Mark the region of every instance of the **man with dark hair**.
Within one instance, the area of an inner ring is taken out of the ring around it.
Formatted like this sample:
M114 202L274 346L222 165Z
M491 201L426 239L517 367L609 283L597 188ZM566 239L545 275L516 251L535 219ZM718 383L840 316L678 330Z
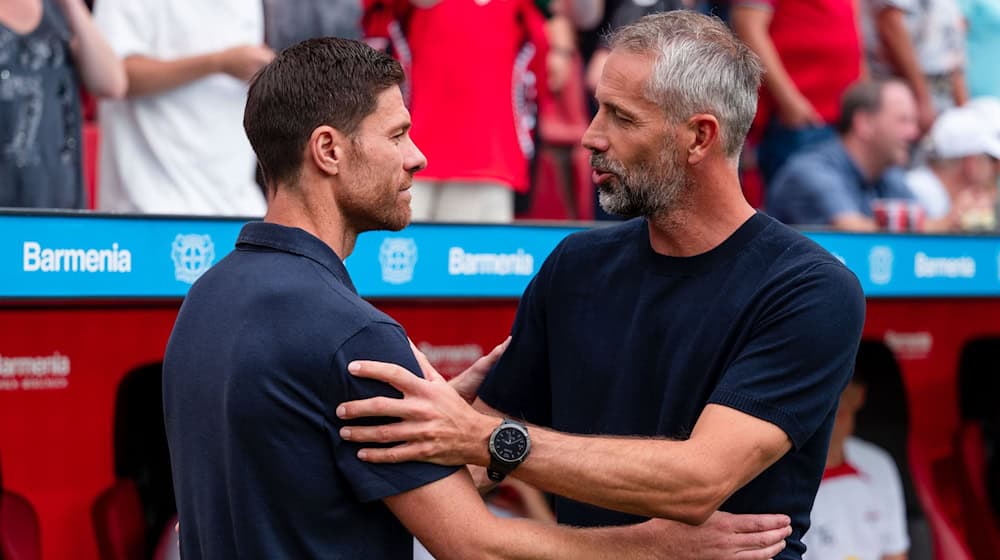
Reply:
M718 517L706 527L694 528L663 520L619 528L577 529L494 517L487 511L466 470L418 463L375 465L358 460L359 445L342 439L340 429L359 427L339 419L334 411L341 400L399 396L390 386L348 375L349 362L378 358L420 373L421 367L401 326L359 297L342 262L353 250L358 233L375 229L401 229L408 224L411 177L427 162L409 137L410 121L399 87L403 75L398 63L358 42L328 38L305 41L284 51L255 77L249 91L244 124L267 178L268 210L263 222L247 223L238 239L236 249L202 276L188 293L168 343L164 363L164 411L179 512L183 558L289 558L400 559L412 557L411 531L437 558L661 558L769 558L783 547L788 530L785 516ZM504 348L500 347L462 376L480 377Z
M918 134L916 102L906 83L896 80L858 82L843 95L841 116L838 126L839 136L810 149L791 159L779 173L768 190L767 211L777 219L789 224L802 225L821 225L849 231L874 231L878 228L874 216L873 202L877 199L914 199L906 184L902 168L909 159L910 149Z
M478 410L465 406L442 384L429 383L392 365L357 363L356 375L393 382L406 397L345 403L337 410L341 417L394 416L402 421L378 427L351 427L340 435L352 441L405 442L388 449L362 449L363 459L375 463L418 460L485 467L492 481L510 475L555 494L558 521L585 526L635 523L651 516L701 523L716 509L737 512L777 511L791 515L793 530L780 559L800 559L813 498L821 479L838 395L849 379L863 324L864 300L858 280L843 264L807 238L752 208L743 197L736 171L742 144L755 112L761 69L758 58L718 20L685 10L646 16L616 32L596 93L599 109L582 142L589 149L603 208L633 218L619 225L572 234L552 252L522 296L509 347L479 390Z

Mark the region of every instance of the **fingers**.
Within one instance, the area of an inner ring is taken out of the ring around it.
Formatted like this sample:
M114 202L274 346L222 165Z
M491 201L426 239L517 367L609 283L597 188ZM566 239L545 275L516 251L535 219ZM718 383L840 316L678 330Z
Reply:
M786 546L786 542L783 540L765 548L753 550L747 550L739 552L734 557L739 560L768 560L777 556Z
M344 420L348 420L366 417L394 417L404 419L425 419L425 410L409 400L381 396L366 399L346 402L339 405L336 411L338 417Z
M409 339L410 346L425 378L429 381L436 381L444 382L446 381L442 375L437 371L423 352L416 347L412 340Z
M789 527L791 522L790 518L786 515L778 514L771 514L751 515L733 515L729 518L729 522L733 531L737 533L753 533Z
M478 370L485 374L487 373L500 358L506 350L510 343L512 337L508 336L504 341L495 347L487 354L476 360L476 362L469 368Z
M736 535L734 539L734 543L741 551L741 553L749 553L745 558L751 558L755 559L760 558L770 558L785 547L785 540L792 532L791 526L754 533L747 533ZM744 556L736 555L740 558L744 558Z
M363 360L350 362L348 369L351 374L359 377L371 379L388 383L405 394L418 391L424 380L398 365L389 363Z
M357 455L360 460L371 463L396 463L414 461L429 461L433 459L430 452L430 446L423 442L418 443L408 443L388 448L371 448L361 449Z
M409 423L402 422L377 426L346 426L340 429L339 433L342 439L355 442L378 443L409 442L419 439L434 439L433 435L428 435L422 430Z

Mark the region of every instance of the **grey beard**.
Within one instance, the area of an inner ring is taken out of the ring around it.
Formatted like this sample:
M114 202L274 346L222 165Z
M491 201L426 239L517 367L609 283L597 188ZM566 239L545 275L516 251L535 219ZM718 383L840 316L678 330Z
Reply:
M664 162L658 162L661 167L658 174L653 166L645 165L631 173L619 173L622 169L615 165L605 167L619 178L617 189L612 186L599 187L599 204L608 213L626 218L642 216L649 217L659 215L675 207L678 199L688 181L681 168L676 164L671 167ZM609 163L598 160L599 165Z

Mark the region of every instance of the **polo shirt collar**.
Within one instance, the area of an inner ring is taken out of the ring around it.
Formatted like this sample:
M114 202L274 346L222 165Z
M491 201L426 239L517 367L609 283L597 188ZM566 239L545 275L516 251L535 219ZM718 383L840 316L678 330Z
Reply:
M318 238L302 229L264 222L250 222L243 226L236 243L237 248L261 247L297 255L314 261L328 270L352 291L356 294L357 291L342 260L329 246Z
M851 157L844 146L843 141L838 137L835 142L831 142L836 146L836 150L837 157L841 158L841 164L855 179L862 190L874 192L879 195L882 189L882 185L884 174L878 177L873 180L869 180L863 173L857 164Z

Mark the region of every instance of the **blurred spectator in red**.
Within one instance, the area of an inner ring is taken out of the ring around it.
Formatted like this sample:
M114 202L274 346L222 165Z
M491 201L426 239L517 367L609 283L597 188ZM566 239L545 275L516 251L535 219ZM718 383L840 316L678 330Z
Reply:
M937 118L928 135L927 150L927 163L906 173L907 184L927 213L926 231L992 230L995 224L994 207L997 181L1000 176L1000 137L993 128L983 125L989 117L974 107L960 107L947 110Z
M372 0L366 11L366 31L369 35L389 37L394 54L401 60L409 80L409 107L413 121L412 138L428 158L428 167L416 176L412 189L412 216L415 221L511 222L514 214L514 193L528 190L528 160L534 153L535 96L545 91L537 85L545 83L547 45L544 17L531 0L444 0L410 4L403 0Z
M96 0L95 18L117 54L123 58L129 81L127 99L101 103L98 117L102 130L98 198L98 208L105 211L177 214L219 214L261 216L265 208L263 196L254 179L255 158L241 126L248 79L275 55L264 43L262 7L260 0L214 0L208 3L194 0Z
M763 127L757 153L757 162L765 183L769 183L792 154L835 137L833 125L838 121L840 99L846 89L862 76L862 50L855 3L847 0L733 0L730 16L732 28L760 57L765 67L764 88L759 103L757 126Z
M939 112L949 107L962 104L969 98L964 73L965 48L962 15L956 0L864 0L862 15L865 49L872 76L877 78L898 77L906 81L917 98L920 132L926 132Z
M79 80L88 91L95 95L114 98L124 96L126 89L126 75L121 63L91 20L90 13L82 0L5 0L0 13L0 207L62 208L83 209L86 203L82 171L82 122Z
M812 509L810 529L803 538L810 560L872 559L877 560L906 560L910 545L906 522L906 506L898 468L891 455L880 447L853 436L856 415L864 403L868 383L857 373L842 393L836 414L825 471Z
M845 92L838 127L839 136L797 154L781 169L768 190L768 212L775 218L788 224L829 226L847 231L875 231L877 227L873 215L873 202L878 199L914 199L905 183L902 167L908 162L911 145L918 135L915 100L907 85L897 80L858 82Z
M337 37L358 40L362 38L361 20L362 16L362 7L361 0L263 0L266 44L277 52L304 40L319 37Z

